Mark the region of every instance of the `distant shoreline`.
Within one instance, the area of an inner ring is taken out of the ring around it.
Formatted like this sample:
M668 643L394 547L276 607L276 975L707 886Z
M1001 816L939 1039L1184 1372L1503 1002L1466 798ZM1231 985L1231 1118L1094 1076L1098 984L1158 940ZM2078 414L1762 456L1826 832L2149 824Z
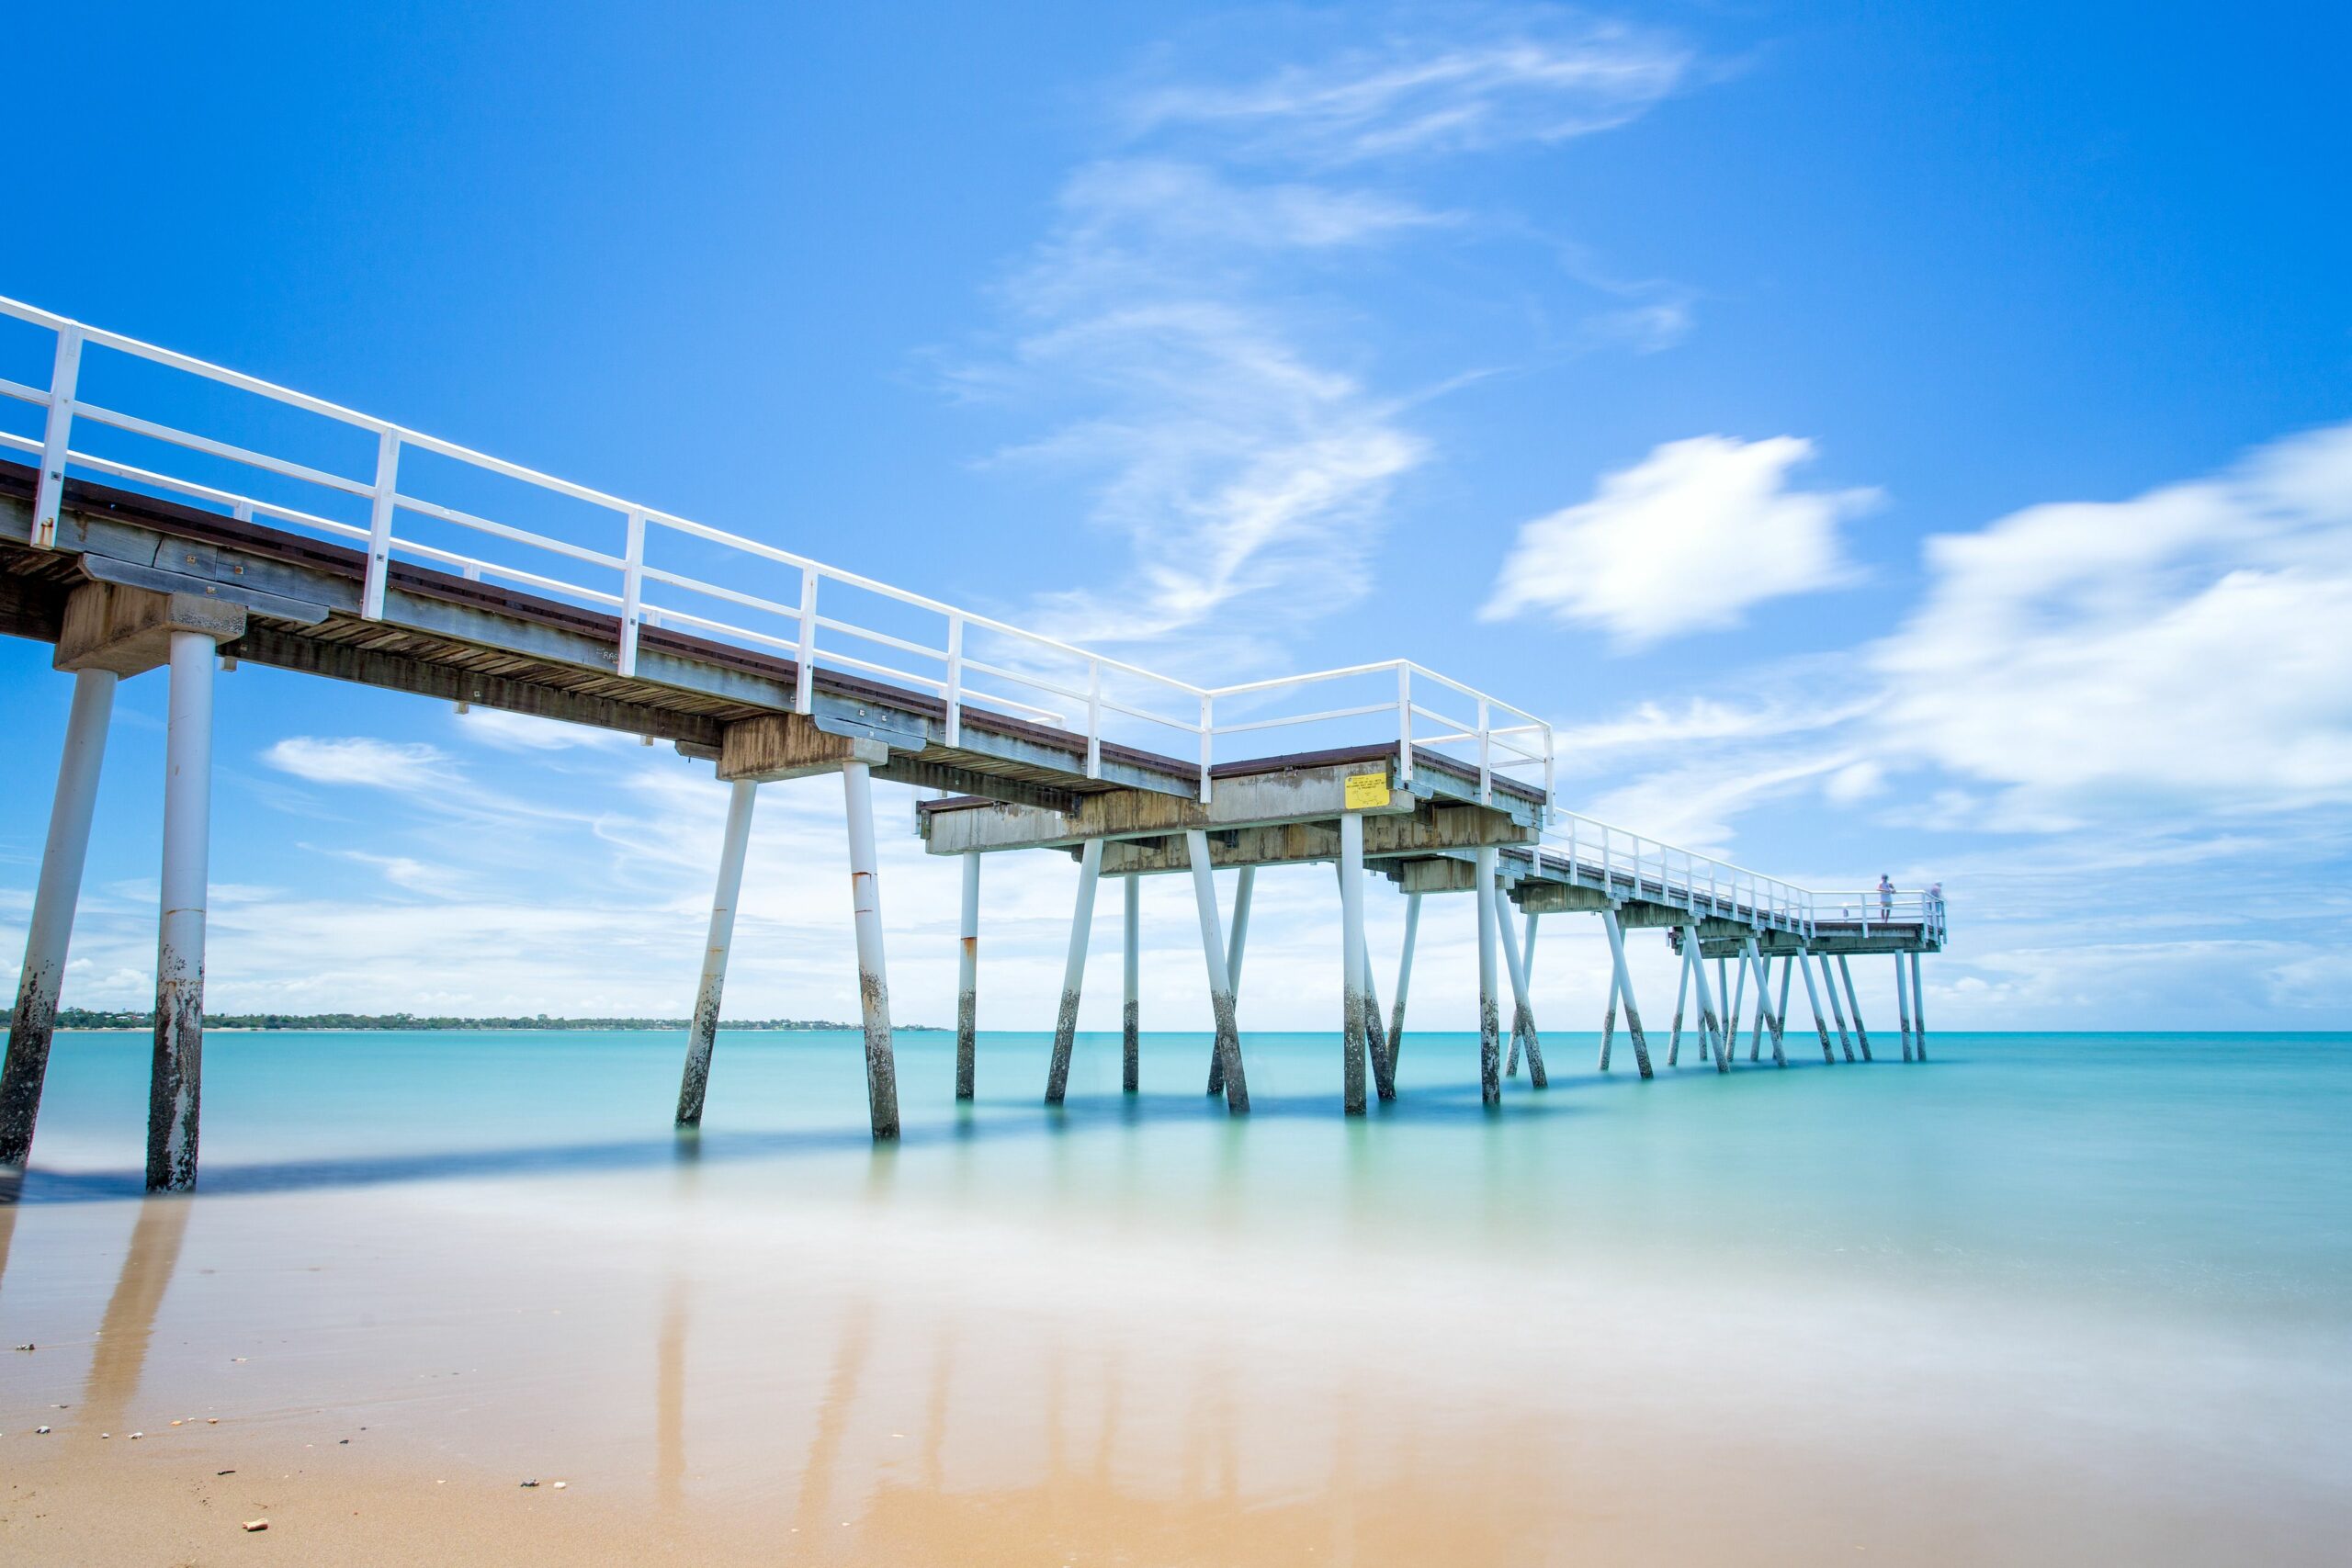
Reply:
M325 1013L303 1015L252 1014L207 1015L203 1027L209 1032L684 1032L690 1020L642 1018L462 1017ZM153 1029L153 1014L63 1008L58 1011L54 1028L80 1032L149 1032ZM814 1020L769 1020L721 1021L720 1029L732 1032L861 1032L861 1023ZM941 1025L893 1024L893 1032L944 1032Z

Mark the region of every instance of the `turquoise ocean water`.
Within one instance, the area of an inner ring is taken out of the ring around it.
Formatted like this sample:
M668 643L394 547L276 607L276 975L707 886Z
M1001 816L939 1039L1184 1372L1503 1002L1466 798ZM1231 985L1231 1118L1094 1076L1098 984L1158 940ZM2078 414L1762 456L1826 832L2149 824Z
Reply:
M1204 1094L1204 1037L1147 1035L1141 1095L1121 1094L1116 1036L1080 1035L1066 1107L1042 1105L1049 1037L992 1032L980 1040L978 1101L955 1105L952 1037L924 1032L898 1039L902 1143L884 1155L895 1190L1017 1213L1080 1209L1214 1216L1220 1225L1426 1230L1440 1245L1681 1249L1763 1268L1901 1274L1940 1289L2059 1292L2143 1309L2152 1301L2245 1325L2352 1314L2352 1035L1936 1035L1928 1064L1902 1065L1892 1039L1875 1038L1876 1064L1825 1066L1811 1035L1789 1035L1787 1070L1740 1062L1729 1077L1684 1061L1643 1084L1622 1036L1604 1079L1592 1034L1553 1035L1546 1091L1512 1079L1498 1111L1479 1104L1475 1036L1408 1033L1397 1100L1359 1121L1340 1116L1335 1037L1252 1034L1246 1042L1254 1114L1236 1124ZM682 1042L667 1033L212 1033L206 1046L202 1191L209 1196L453 1181L622 1180L694 1159L707 1182L851 1192L875 1179L858 1041L847 1033L723 1033L703 1134L683 1146L669 1127ZM24 1201L29 1206L112 1201L137 1193L149 1046L141 1034L61 1035Z
M941 1488L1044 1488L1094 1432L1069 1411L1100 1399L1136 1452L1192 1453L1214 1389L1216 1441L1250 1453L1235 1506L1330 1511L1370 1464L1355 1430L1394 1438L1396 1485L1424 1483L1419 1513L1487 1519L1492 1561L1547 1561L1600 1518L1625 1559L1767 1561L1742 1547L1768 1513L1791 1562L1874 1544L1882 1561L2123 1561L2328 1560L2352 1527L2352 1035L1935 1035L1930 1062L1824 1063L1811 1033L1788 1036L1790 1066L1664 1066L1641 1082L1623 1036L1604 1078L1592 1033L1547 1036L1548 1089L1512 1078L1498 1109L1479 1103L1474 1036L1408 1032L1396 1102L1343 1118L1335 1037L1246 1035L1254 1114L1237 1121L1204 1092L1205 1037L1147 1035L1140 1095L1121 1094L1116 1036L1081 1035L1065 1108L1045 1108L1046 1035L984 1034L976 1104L955 1104L950 1035L899 1036L900 1142L868 1139L860 1043L852 1034L721 1033L701 1134L672 1132L682 1036L635 1032L213 1033L206 1042L202 1185L193 1204L140 1200L148 1042L139 1034L61 1035L23 1201L0 1219L0 1336L56 1348L0 1368L0 1431L68 1406L128 1425L153 1401L303 1422L340 1410L445 1463L508 1464L560 1432L570 1473L754 1505L870 1416L876 1456L857 1508L887 1510L895 1439L925 1422L944 1432ZM1718 1517L1627 1502L1676 1470L1657 1450L1729 1464ZM1498 1523L1476 1475L1433 1481L1430 1452L1468 1455L1476 1473L1534 1473ZM1194 1485L1193 1461L1136 1459L1128 1494ZM1801 1504L1818 1475L1840 1477L1839 1504Z

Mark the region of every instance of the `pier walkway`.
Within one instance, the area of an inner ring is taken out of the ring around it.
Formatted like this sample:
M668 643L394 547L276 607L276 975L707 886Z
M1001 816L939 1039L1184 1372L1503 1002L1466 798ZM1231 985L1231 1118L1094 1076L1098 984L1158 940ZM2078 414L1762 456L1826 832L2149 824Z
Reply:
M0 1088L0 1168L22 1167L31 1145L116 682L166 667L170 687L157 1001L147 1168L151 1188L187 1189L198 1172L213 671L244 662L639 735L710 761L732 793L675 1120L700 1122L757 785L825 773L842 777L873 1134L896 1135L898 1109L870 789L874 778L936 791L917 814L926 850L963 860L957 1094L974 1093L980 864L989 852L1059 851L1080 863L1069 966L1046 1099L1064 1097L1097 882L1106 874L1125 885L1125 1087L1136 1089L1136 877L1165 873L1191 877L1216 1027L1207 1084L1238 1113L1249 1105L1236 1008L1255 871L1320 861L1338 866L1343 1110L1393 1095L1421 897L1464 891L1478 905L1482 1092L1493 1103L1524 1055L1534 1086L1545 1077L1527 984L1542 914L1599 915L1613 958L1600 1066L1609 1067L1620 1008L1639 1073L1653 1067L1623 953L1623 930L1668 928L1683 964L1667 1061L1679 1061L1687 1001L1701 1057L1730 1071L1752 980L1751 1061L1781 1051L1792 974L1802 974L1826 1060L1870 1059L1849 959L1893 955L1905 1059L1926 1056L1918 960L1944 944L1942 898L1913 890L1818 893L1573 814L1555 801L1553 728L1538 715L1404 659L1212 688L1176 679L762 542L513 464L234 371L2 299L0 327L38 340L47 383L0 378L0 408L19 407L23 433L0 426L0 632L46 641L76 683ZM1373 870L1407 898L1405 936L1391 1013L1381 1015L1362 913ZM1229 915L1216 888L1218 868L1236 870Z

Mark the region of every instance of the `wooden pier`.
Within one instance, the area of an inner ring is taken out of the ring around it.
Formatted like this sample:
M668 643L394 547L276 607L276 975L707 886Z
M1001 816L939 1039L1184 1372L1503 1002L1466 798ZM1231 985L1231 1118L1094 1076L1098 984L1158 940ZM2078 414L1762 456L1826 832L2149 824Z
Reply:
M47 642L75 691L0 1089L0 1168L22 1167L32 1141L116 682L164 668L170 684L158 985L148 1166L151 1189L191 1188L198 1171L210 731L215 666L244 662L671 741L730 787L729 807L675 1116L681 1127L701 1121L757 786L821 773L842 778L873 1135L895 1137L899 1122L871 801L873 779L929 788L918 826L929 853L963 856L956 1094L974 1094L982 857L1011 851L1054 852L1078 860L1076 908L1046 1100L1064 1098L1099 879L1125 878L1124 1087L1137 1089L1136 877L1170 873L1192 879L1216 1027L1207 1084L1237 1113L1250 1106L1238 1005L1252 882L1259 869L1329 862L1338 868L1341 1109L1393 1098L1422 897L1472 893L1478 926L1482 1094L1494 1104L1524 1055L1533 1088L1547 1081L1529 987L1541 915L1597 914L1611 947L1611 984L1599 1066L1609 1070L1620 1009L1639 1076L1655 1067L1624 955L1624 930L1670 929L1702 1058L1729 1072L1752 980L1751 1059L1781 1062L1792 975L1802 972L1826 1061L1871 1059L1848 960L1893 954L1905 1060L1927 1059L1918 958L1945 941L1941 896L1894 889L1821 895L1568 813L1555 799L1551 727L1536 716L1404 660L1211 689L1184 682L759 542L596 491L118 335L2 300L0 312L55 334L55 368L47 389L0 380L0 393L44 410L41 436L0 434L28 464L0 460L0 632ZM192 430L89 400L82 360L92 348L208 382L373 440L375 472L356 477L263 450L245 429ZM421 494L400 476L404 450L574 508L586 537L522 525ZM1363 916L1370 871L1408 900L1393 1013L1384 1021ZM1678 1066L1685 1008L1679 998L1666 1065ZM703 565L662 565L657 536ZM1238 873L1228 922L1215 873Z

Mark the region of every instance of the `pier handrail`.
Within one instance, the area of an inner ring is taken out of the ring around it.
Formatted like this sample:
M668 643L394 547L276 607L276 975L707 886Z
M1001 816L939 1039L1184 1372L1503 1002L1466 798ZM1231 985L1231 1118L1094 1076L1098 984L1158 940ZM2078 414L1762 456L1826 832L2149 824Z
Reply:
M224 506L241 521L259 518L365 544L361 615L381 620L394 557L422 559L616 612L619 624L616 673L635 675L640 630L673 626L792 658L797 670L794 708L808 713L818 669L848 670L899 682L944 702L947 744L958 744L967 706L995 708L1078 731L1086 744L1086 775L1100 778L1105 733L1115 716L1192 737L1204 800L1219 761L1246 760L1217 745L1220 737L1312 727L1395 712L1399 773L1409 782L1415 746L1475 746L1483 800L1497 771L1541 767L1550 785L1550 728L1532 714L1405 660L1208 688L774 545L519 464L190 355L1 297L0 313L55 334L51 378L47 389L0 378L0 394L46 410L41 439L0 431L0 446L40 460L32 543L51 547L69 468ZM342 474L78 397L82 355L95 346L248 394L377 437L375 473L366 479ZM591 547L422 496L402 486L400 462L404 452L424 453L607 513L616 548ZM196 478L74 447L77 420L368 503L367 525ZM799 573L795 603L648 563L647 540L654 531L688 537ZM1400 699L1219 724L1217 702L1261 704L1324 682L1394 671ZM864 592L939 619L935 638L905 637L823 609L827 587ZM402 518L421 517L557 558L522 567L408 536ZM1410 701L1415 678L1457 694L1476 707L1476 719L1446 717ZM648 590L688 594L750 613L733 617L653 598ZM974 656L966 640L976 630L1005 640L1009 649L993 660ZM1106 689L1106 676L1142 686L1159 700ZM579 580L582 566L617 578L607 587ZM974 671L1023 696L972 685ZM1416 737L1416 717L1445 727Z
M947 745L959 745L967 708L999 710L1069 729L1081 711L1086 776L1099 779L1111 715L1192 737L1200 799L1210 799L1217 763L1256 759L1220 751L1220 739L1393 716L1379 742L1394 745L1399 783L1412 784L1418 750L1465 749L1476 766L1479 800L1490 804L1498 775L1540 769L1544 853L1639 891L1651 885L1679 908L1806 931L1850 908L1864 923L1916 923L1941 932L1942 901L1925 894L1821 894L1556 807L1554 727L1541 716L1406 658L1206 687L741 535L481 452L236 370L0 296L0 313L55 334L49 387L0 379L0 395L46 411L40 440L0 430L0 446L39 459L31 543L53 547L66 475L73 468L220 505L242 522L264 518L365 545L361 615L383 619L394 555L444 563L471 580L494 579L613 611L618 619L617 674L636 674L640 630L673 626L792 658L795 712L810 713L820 667L874 675L942 700ZM357 479L79 398L82 355L95 346L240 391L377 437L374 474ZM401 487L401 457L409 450L431 455L610 513L618 549L596 548L420 496ZM366 525L188 476L74 447L77 420L367 503ZM656 529L797 572L797 598L791 602L648 563L647 540ZM872 595L940 620L935 641L900 636L822 609L828 585ZM567 562L538 571L401 534L402 516L424 518ZM1377 701L1247 717L1315 686L1389 677ZM649 598L648 588L694 595L748 613L734 619ZM1005 640L1011 652L977 658L966 644L974 630ZM574 581L581 566L618 578L609 588ZM1106 676L1143 686L1159 699L1106 690ZM972 672L1026 695L973 686ZM1194 707L1191 715L1160 711L1169 697ZM909 660L936 665L936 674L902 667Z

